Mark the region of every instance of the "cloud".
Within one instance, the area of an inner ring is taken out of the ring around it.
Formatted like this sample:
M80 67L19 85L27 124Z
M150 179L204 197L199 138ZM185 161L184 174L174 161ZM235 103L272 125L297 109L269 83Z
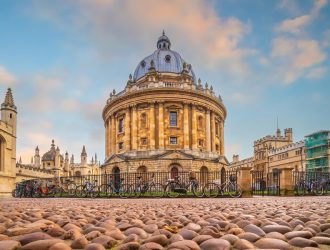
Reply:
M7 86L11 86L15 84L17 81L16 77L7 70L7 69L0 65L0 84Z
M306 76L307 78L314 79L318 79L322 78L325 74L326 72L326 68L324 67L317 67L312 69L311 69Z
M220 65L226 70L235 73L248 73L249 69L244 59L254 53L251 49L242 47L241 42L251 29L251 24L243 22L234 17L220 17L213 6L213 2L207 2L200 0L185 1L179 0L167 1L163 0L159 1L150 0L132 2L127 0L113 1L99 0L101 1L87 0L67 3L67 1L50 1L41 3L37 1L35 7L40 17L55 23L62 28L72 30L94 44L100 56L109 60L113 60L127 51L127 47L139 47L143 49L133 51L133 55L124 55L135 59L143 51L150 51L150 48L155 48L156 40L150 40L150 34L160 34L163 28L170 37L177 38L173 42L173 49L181 47L184 54L190 55L189 63L198 61L206 67L214 68ZM70 9L70 16L63 15Z
M327 3L327 0L316 0L309 14L296 17L292 19L288 19L281 22L275 29L278 32L286 32L290 33L297 34L301 33L303 28L309 24L310 24L313 19L317 18L320 11Z
M280 27L276 27L276 31L281 32L290 32L295 34L300 33L301 33L303 27L307 25L310 22L311 18L309 15L303 15L305 16L300 16L293 19L285 20L278 26Z
M291 84L300 77L306 75L306 70L309 70L310 68L320 64L326 59L326 53L322 50L318 41L309 39L278 37L273 40L271 56L275 63L280 66L276 69L280 76L282 76L285 84Z

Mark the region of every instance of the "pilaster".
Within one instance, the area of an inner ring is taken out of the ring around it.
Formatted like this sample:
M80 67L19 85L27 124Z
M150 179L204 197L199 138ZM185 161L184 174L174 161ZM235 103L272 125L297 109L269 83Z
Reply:
M131 145L130 141L131 143L130 137L131 131L130 126L131 128L130 110L129 106L126 110L125 115L125 136L124 140L125 150L127 151L131 149Z
M187 103L184 103L184 116L183 120L184 126L183 130L184 132L183 136L184 140L184 149L189 149L189 144L190 146L189 139L189 107Z
M138 126L137 115L137 107L135 104L132 108L132 131L131 136L132 150L137 150L137 130Z
M164 149L164 105L163 103L159 103L158 108L158 124L158 129L159 135L158 133L159 141L159 149Z
M155 111L154 104L153 102L149 104L150 107L149 112L149 120L150 136L150 149L155 149Z
M220 125L220 153L221 155L225 155L224 144L224 120L221 120Z
M214 113L212 110L210 114L211 120L210 118L211 122L211 151L214 152L215 152L216 148L215 147L215 139L216 135L215 134L215 124Z
M206 149L209 153L211 150L211 124L210 111L209 108L206 112Z
M196 108L195 104L192 104L192 120L191 124L192 128L192 150L197 149L197 119Z

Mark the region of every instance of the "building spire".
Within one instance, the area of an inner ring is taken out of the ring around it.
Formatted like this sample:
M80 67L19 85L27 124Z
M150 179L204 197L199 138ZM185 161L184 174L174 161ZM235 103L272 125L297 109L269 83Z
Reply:
M83 145L83 147L81 155L86 155L87 153L86 152L85 145Z
M14 103L14 99L12 93L11 88L8 88L6 94L5 99L1 106L3 108L9 107L15 109L16 111L16 107Z
M165 32L163 28L163 30L162 35L165 36Z

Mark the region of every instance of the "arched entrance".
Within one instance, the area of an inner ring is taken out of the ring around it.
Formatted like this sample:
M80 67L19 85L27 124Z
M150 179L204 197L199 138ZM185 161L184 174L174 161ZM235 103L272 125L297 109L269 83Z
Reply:
M76 171L75 174L75 176L80 177L81 176L81 172L80 171Z
M115 189L117 189L117 191L120 187L120 169L118 167L114 167L112 170L113 180Z
M179 170L177 166L172 166L170 171L171 175L172 180L173 179L178 176L178 174Z
M139 166L137 170L137 173L146 173L147 171L147 170L146 166Z
M225 183L226 179L226 171L224 167L221 168L220 176L221 184Z
M200 170L200 181L203 185L204 184L208 182L208 168L206 166L202 166Z

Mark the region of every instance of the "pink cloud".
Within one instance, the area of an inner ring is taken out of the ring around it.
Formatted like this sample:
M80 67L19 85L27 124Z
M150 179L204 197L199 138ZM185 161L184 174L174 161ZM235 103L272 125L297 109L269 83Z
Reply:
M4 85L5 86L10 86L16 83L17 81L16 77L12 74L4 67L0 65L0 84Z

